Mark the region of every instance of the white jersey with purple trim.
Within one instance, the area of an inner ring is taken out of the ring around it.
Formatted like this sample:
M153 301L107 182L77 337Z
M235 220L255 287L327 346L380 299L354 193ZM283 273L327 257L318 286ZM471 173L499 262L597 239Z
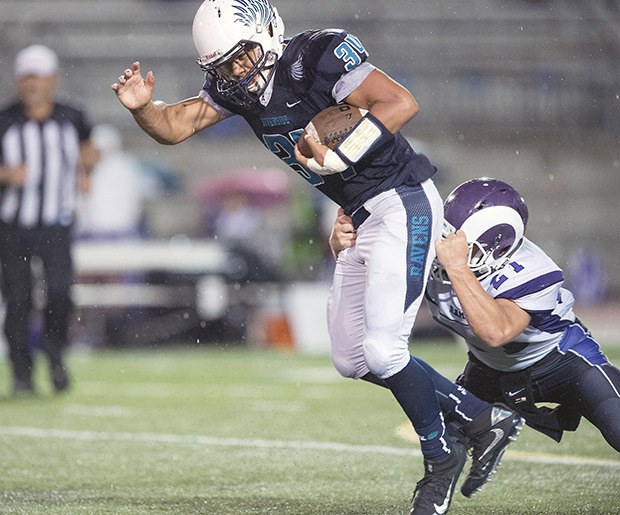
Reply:
M567 327L575 322L575 315L573 311L574 298L571 292L561 287L564 281L562 270L537 246L525 238L522 245L507 265L482 280L481 285L492 298L505 298L513 301L531 316L530 325L511 342L499 348L491 348L474 335L465 318L459 301L450 285L432 276L429 280L426 292L426 299L434 319L464 338L470 351L481 361L492 368L502 371L517 371L532 365L558 346Z

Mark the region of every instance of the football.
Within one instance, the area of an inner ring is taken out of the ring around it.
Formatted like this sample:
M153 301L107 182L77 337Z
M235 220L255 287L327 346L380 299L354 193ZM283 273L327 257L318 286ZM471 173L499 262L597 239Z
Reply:
M297 143L300 153L309 158L313 156L310 148L305 139L307 133L316 140L333 150L351 131L357 123L368 111L348 104L339 104L327 108L315 115L302 132Z

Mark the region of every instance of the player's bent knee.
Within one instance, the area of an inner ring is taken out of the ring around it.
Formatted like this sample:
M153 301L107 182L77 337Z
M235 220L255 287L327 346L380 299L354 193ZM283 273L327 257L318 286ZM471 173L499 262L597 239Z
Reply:
M393 375L399 371L406 365L410 358L408 352L403 353L401 350L384 345L377 341L366 339L364 346L364 356L369 370L378 377L384 379Z
M359 370L363 367L344 357L345 356L340 356L332 355L332 362L335 368L341 376L348 378L358 378L367 373L367 370Z

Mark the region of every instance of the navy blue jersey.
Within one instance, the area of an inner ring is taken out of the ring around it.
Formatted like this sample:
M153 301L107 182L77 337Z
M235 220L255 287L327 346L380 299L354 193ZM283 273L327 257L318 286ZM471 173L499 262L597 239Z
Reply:
M244 109L229 101L219 93L208 73L203 89L214 102L232 113L242 116L265 146L292 168L307 181L345 209L345 213L350 214L366 201L380 193L402 185L417 185L434 174L437 170L424 155L416 153L400 133L366 155L357 163L343 172L327 176L321 176L303 167L295 160L294 146L305 126L318 112L343 100L346 94L347 77L354 77L357 70L370 66L366 61L367 53L359 39L343 30L335 29L306 31L291 38L277 63L268 100L251 109ZM338 88L344 88L344 93Z

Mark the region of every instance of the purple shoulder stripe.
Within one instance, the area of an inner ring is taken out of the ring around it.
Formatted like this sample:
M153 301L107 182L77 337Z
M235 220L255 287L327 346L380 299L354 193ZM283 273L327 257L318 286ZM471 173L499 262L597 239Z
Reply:
M514 288L508 290L496 296L495 298L499 298L514 299L523 297L523 296L538 292L552 285L560 282L564 280L563 274L561 270L556 270L542 275L535 278Z

